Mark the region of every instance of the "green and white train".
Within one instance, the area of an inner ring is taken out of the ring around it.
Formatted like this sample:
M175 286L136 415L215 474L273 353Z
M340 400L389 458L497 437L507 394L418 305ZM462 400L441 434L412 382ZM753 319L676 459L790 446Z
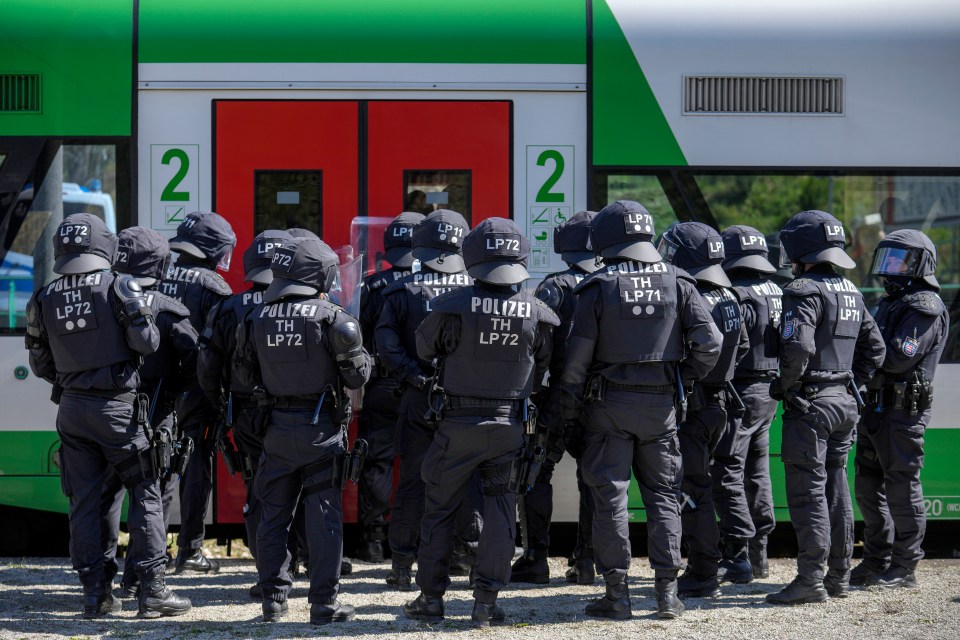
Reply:
M918 227L935 239L940 255L939 279L953 319L960 307L960 3L945 1L705 0L671 3L648 0L406 0L271 0L96 0L4 0L0 5L0 462L0 505L6 537L23 537L38 515L67 512L56 465L57 437L49 385L30 374L23 342L25 301L34 285L51 279L47 234L59 215L75 211L77 184L89 203L107 201L119 227L140 224L171 234L186 211L214 209L232 221L242 249L263 228L286 225L313 228L333 247L351 245L352 220L444 206L461 211L474 224L488 216L510 216L528 232L533 248L530 270L536 278L564 267L552 250L552 228L575 212L626 197L646 204L661 230L673 221L695 219L720 227L750 223L772 237L793 212L814 208L829 210L846 223L857 268L848 275L871 296L878 290L868 274L872 251L883 230ZM960 326L954 326L940 367L923 479L928 515L934 520L960 518ZM214 527L241 522L242 489L220 469L210 517ZM558 472L556 519L576 521L576 490L571 466L566 460ZM781 464L773 460L777 517L787 519ZM376 253L374 233L342 254ZM645 517L637 491L629 504L635 521ZM774 426L770 453L779 457L779 426ZM226 277L238 289L243 278L236 267Z

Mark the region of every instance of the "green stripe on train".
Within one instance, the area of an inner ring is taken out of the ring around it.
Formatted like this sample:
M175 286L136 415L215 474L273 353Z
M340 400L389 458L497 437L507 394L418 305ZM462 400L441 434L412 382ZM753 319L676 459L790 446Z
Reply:
M451 2L447 0L364 0L273 0L269 2L239 2L235 0L140 0L139 62L144 63L491 63L584 64L586 59L586 10L584 0L486 0L482 2Z
M131 106L133 63L133 3L129 0L98 0L94 3L71 0L1 0L0 5L0 74L40 74L41 108L37 113L0 113L0 135L31 136L128 136L131 132Z

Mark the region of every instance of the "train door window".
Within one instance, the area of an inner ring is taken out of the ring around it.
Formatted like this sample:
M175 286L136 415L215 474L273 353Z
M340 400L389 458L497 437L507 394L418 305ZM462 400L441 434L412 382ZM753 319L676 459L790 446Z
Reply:
M450 209L461 213L472 227L472 176L470 170L404 170L404 196L405 210L427 214L437 209Z
M592 209L597 211L608 204L620 200L631 200L641 203L654 218L657 234L661 233L672 224L678 221L678 215L663 185L664 181L656 175L649 174L613 173L596 172L594 179L594 184Z
M254 232L259 233L267 229L286 229L294 227L307 229L322 237L323 228L322 195L322 170L287 171L283 170L255 170Z

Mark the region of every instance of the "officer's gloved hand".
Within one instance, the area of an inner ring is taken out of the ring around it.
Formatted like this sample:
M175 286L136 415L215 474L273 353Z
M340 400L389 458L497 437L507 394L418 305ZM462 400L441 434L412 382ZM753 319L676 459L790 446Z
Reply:
M565 423L563 427L563 441L565 450L576 459L581 459L585 448L585 430L579 421L571 421Z
M422 392L426 392L429 390L431 383L431 379L421 373L410 374L406 379L406 383Z
M784 397L784 390L782 387L782 383L781 378L778 376L771 381L769 393L770 397L778 401L783 401Z

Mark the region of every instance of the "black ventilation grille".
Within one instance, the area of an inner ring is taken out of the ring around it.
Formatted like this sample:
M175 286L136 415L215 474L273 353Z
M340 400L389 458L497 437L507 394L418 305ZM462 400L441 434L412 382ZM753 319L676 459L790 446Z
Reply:
M683 84L683 112L688 115L709 114L742 114L843 115L843 77L785 77L685 76Z
M0 74L0 113L39 113L41 109L41 78L39 74Z

